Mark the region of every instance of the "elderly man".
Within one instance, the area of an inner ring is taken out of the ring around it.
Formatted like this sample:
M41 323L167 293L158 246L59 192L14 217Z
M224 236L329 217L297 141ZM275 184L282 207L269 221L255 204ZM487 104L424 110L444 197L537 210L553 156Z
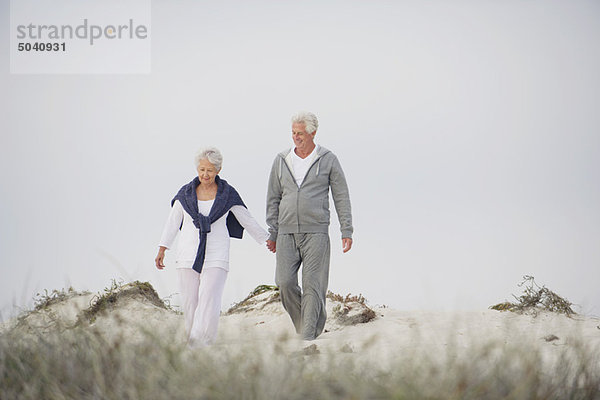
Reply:
M313 113L302 112L292 117L292 138L295 146L278 154L273 164L269 179L267 199L267 221L270 235L266 246L276 254L276 283L279 287L282 303L292 320L296 330L306 340L313 340L322 333L326 319L326 295L328 283L330 252L328 229L330 220L329 203L329 190L330 186L341 228L343 253L351 249L353 231L349 193L344 173L336 156L329 150L316 144L314 140L319 122ZM298 271L302 263L302 291L298 284Z

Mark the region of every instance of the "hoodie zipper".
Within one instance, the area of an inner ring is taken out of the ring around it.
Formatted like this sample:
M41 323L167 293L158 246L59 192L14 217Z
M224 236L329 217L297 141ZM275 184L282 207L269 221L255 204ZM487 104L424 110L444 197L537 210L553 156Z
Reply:
M300 186L296 185L297 187L297 197L296 195L297 201L296 208L298 232L300 231L300 227L299 214L298 210L299 208L299 194L300 190L307 178L312 167L317 163L318 163L317 167L316 176L318 176L320 167L320 163L321 159L326 153L315 156L317 157L310 166L307 171ZM295 182L295 178L289 166L284 157L283 156L281 162L285 163L286 166L294 182ZM281 163L280 165L280 172L281 170ZM281 175L280 178L281 180Z
M300 214L298 211L300 207L300 190L306 181L311 169L314 165L318 163L317 168L317 172L314 176L319 176L319 169L321 166L321 158L326 154L317 154L317 158L313 162L308 168L300 186L296 185L299 188L296 192L296 220L298 228L298 234L300 231ZM284 157L282 157L284 162L291 176L295 183L296 179Z

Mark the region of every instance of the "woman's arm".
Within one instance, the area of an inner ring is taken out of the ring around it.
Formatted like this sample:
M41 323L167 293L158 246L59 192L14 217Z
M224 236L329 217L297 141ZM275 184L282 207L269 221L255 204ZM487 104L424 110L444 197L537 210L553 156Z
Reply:
M264 244L269 237L269 233L259 225L257 221L253 218L249 211L243 206L235 205L230 210L234 215L239 222L259 244Z
M158 269L162 269L165 267L163 262L165 250L169 249L172 245L183 221L183 208L179 201L175 201L163 230L159 244L159 249L157 257L155 259L155 264Z

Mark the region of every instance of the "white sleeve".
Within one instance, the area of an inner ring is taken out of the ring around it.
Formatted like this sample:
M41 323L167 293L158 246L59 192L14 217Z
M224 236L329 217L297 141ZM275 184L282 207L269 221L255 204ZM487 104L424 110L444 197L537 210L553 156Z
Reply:
M183 221L184 212L181 204L177 199L172 206L169 216L165 225L163 231L159 244L159 246L163 246L169 249L172 245L179 230Z
M253 218L249 211L243 206L235 205L230 210L235 216L238 221L259 244L264 244L269 237L269 233L259 225L257 221Z

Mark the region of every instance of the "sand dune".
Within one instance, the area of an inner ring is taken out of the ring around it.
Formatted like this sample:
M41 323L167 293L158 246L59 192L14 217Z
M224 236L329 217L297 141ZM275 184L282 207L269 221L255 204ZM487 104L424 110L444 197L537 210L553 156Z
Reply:
M292 353L314 344L320 353L345 353L354 358L377 363L382 367L400 357L428 357L443 362L447 356L460 356L462 350L492 346L498 349L520 346L540 351L544 362L555 363L568 348L576 349L583 345L591 349L600 350L600 319L576 315L569 317L557 313L540 312L536 316L490 310L467 312L404 311L381 307L370 308L359 298L329 298L327 303L328 319L324 333L312 343L302 342L295 333L290 320L278 298L279 293L271 288L265 287L221 315L218 339L213 348L241 349L250 344L257 345L266 352L284 349ZM77 325L97 331L109 341L138 341L151 333L166 341L184 343L183 316L164 306L152 288L138 282L114 288L115 301L106 303L105 308L90 316L90 309L102 295L74 292L62 299L4 324L3 331L18 330L27 333L69 329Z
M382 307L370 307L362 297L329 295L326 331L311 343L300 340L281 304L278 292L267 286L260 287L221 316L217 342L210 347L189 349L184 341L183 316L167 306L148 283L134 282L126 285L113 284L102 293L56 292L38 302L35 309L0 326L0 398L49 399L81 398L134 399L245 398L303 399L308 398L370 398L525 399L600 398L600 319L538 311L536 315L490 310L466 312L403 311Z

